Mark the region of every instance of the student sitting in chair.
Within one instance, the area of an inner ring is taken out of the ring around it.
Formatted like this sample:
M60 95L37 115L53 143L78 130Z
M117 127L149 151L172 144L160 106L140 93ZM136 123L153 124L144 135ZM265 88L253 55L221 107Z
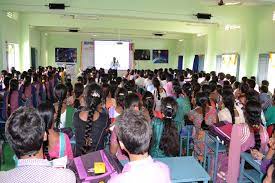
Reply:
M1 182L10 183L19 182L38 183L36 182L45 183L75 183L76 179L74 173L69 170L57 168L52 167L51 163L48 160L44 159L43 150L43 142L47 137L45 130L45 125L43 120L35 109L29 108L24 107L17 110L11 115L6 124L6 129L5 134L10 145L18 158L18 167L15 168L6 172L0 172L0 178Z
M129 183L127 182L136 183L150 183L154 182L161 183L167 183L171 182L169 170L167 166L161 162L155 161L152 158L148 153L152 132L150 126L145 117L141 112L133 109L126 109L123 113L118 119L117 127L118 129L118 137L120 145L128 154L130 158L130 162L125 165L121 174L113 177L109 180L109 183Z

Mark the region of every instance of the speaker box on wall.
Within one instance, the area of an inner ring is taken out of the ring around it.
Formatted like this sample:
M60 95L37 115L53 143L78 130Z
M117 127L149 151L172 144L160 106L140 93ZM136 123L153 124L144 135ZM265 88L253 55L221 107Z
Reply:
M197 13L196 16L198 19L211 19L212 15L211 14L201 13Z
M65 4L63 3L49 3L49 9L51 9L64 10L65 8Z

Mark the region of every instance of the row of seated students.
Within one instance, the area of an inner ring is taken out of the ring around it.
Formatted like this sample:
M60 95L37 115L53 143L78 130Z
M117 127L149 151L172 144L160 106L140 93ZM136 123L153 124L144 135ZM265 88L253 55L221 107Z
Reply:
M37 71L33 69L21 73L13 69L11 73L2 70L3 94L2 118L6 119L15 112L19 106L34 107L38 106L38 113L44 120L47 137L43 145L43 156L49 160L67 155L69 159L94 151L103 149L108 141L108 134L110 134L110 152L120 160L131 159L135 153L131 152L125 145L130 142L121 142L120 128L134 127L123 123L118 118L129 110L133 113L140 111L142 115L150 125L152 129L152 138L150 147L143 149L141 154L146 154L149 150L149 155L155 158L178 156L179 152L179 134L183 126L187 124L193 124L194 154L198 161L203 161L205 131L212 125L220 121L226 121L233 124L231 139L228 152L219 156L218 182L236 183L239 175L240 152L251 151L253 158L262 160L262 169L265 174L270 165L269 172L266 180L273 179L271 175L273 170L272 160L275 150L275 143L273 137L275 118L274 96L268 91L268 81L263 81L258 93L254 76L252 78L243 77L241 82L236 81L235 77L221 73L217 76L215 72L207 73L202 72L197 74L188 69L182 72L173 69L145 70L131 70L122 78L117 76L116 71L112 70L105 74L103 69L98 70L94 68L86 70L79 74L74 87L63 68L40 67ZM23 101L28 101L30 97L23 90L28 87L34 88L34 93L30 95L35 102L18 102L18 105L12 106L14 100ZM76 143L74 153L71 147L69 138L75 138ZM61 138L65 143L65 147L60 146ZM43 99L44 92L40 93L42 87L47 95ZM137 132L129 129L134 137ZM16 91L19 97L12 97ZM20 158L22 154L18 153L16 157Z

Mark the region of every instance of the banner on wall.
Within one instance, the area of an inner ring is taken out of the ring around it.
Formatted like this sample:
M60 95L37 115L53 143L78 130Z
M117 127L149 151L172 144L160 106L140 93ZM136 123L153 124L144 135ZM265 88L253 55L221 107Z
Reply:
M93 67L95 65L94 60L94 42L92 41L82 41L81 44L81 53L80 66L81 70L84 70L88 68L89 67Z

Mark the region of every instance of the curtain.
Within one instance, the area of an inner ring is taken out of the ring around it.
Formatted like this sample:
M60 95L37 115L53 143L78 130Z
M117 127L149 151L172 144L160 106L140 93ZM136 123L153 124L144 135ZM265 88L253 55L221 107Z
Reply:
M199 68L199 56L197 55L196 54L193 62L193 72L198 72Z
M94 42L92 41L82 41L81 44L81 53L80 66L81 70L84 70L88 68L88 67L92 67L95 66L94 59Z

